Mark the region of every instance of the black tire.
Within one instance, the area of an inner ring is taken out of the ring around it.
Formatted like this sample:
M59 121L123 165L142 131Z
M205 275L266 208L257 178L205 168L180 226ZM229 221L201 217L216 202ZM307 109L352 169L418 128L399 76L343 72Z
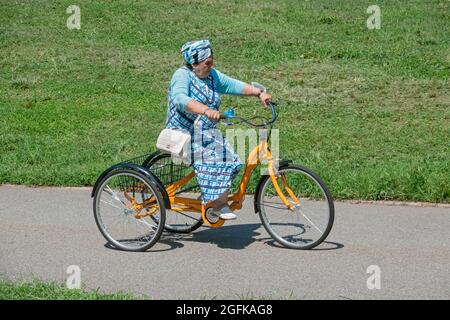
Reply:
M153 173L162 183L165 187L193 171L193 167L183 164L174 164L169 154L159 152L151 155L144 161L143 166L148 171ZM200 213L181 213L167 209L166 214L166 221L165 230L169 232L178 233L190 233L202 226L203 222ZM180 190L177 190L176 194L180 196L184 196L183 193L201 190L195 177L189 183Z
M93 206L95 221L100 231L107 241L116 248L125 251L143 251L147 250L155 244L159 239L163 231L166 217L164 203L157 186L147 177L143 173L127 168L118 168L108 173L98 184L94 192ZM157 214L153 213L148 216L137 219L136 214L125 194L125 193L139 203L154 196L154 200ZM121 219L122 233L130 233L119 237L119 232L113 232L111 226L106 226L106 220L110 219L109 217L116 219ZM125 224L136 226L140 226L143 231L139 231L140 235L134 235L133 232L123 232ZM108 210L114 213L108 215ZM100 207L102 203L108 204ZM151 220L146 217L151 217Z
M281 175L287 180L286 176L289 172L289 180L287 184L292 188L299 201L294 210L287 209L276 193L269 175L263 177L260 182L255 199L255 207L267 232L279 243L288 248L305 250L314 248L325 240L331 230L334 220L335 209L332 196L326 185L317 174L305 167L290 164L279 168L277 181L282 186L281 179ZM306 209L306 205L317 209L320 216L314 216L315 224L310 218L313 212ZM299 194L297 189L304 190L304 194ZM297 219L295 223L290 222L286 223L284 219L291 221ZM311 239L311 236L317 234L317 239ZM301 223L300 221L300 215L303 215ZM317 227L319 221L321 228ZM284 189L284 194L287 194L286 189ZM275 222L277 220L284 222Z

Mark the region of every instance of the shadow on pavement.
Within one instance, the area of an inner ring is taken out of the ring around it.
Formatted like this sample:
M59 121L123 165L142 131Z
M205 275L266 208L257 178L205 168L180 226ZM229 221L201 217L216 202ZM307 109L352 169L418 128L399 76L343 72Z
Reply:
M151 248L145 252L162 252L182 248L186 242L191 242L215 244L220 248L227 249L241 250L246 248L255 241L262 242L276 248L291 250L296 250L287 248L278 243L270 237L258 238L261 234L258 229L262 228L261 224L240 224L236 225L223 226L219 228L201 227L200 229L189 234L172 233L164 231L159 241ZM317 247L308 251L336 250L343 248L344 245L334 242L325 241ZM108 243L104 247L113 250L118 250ZM163 246L169 246L166 248L160 248Z
M145 251L146 252L161 252L168 251L184 247L184 244L181 243L176 241L173 241L169 239L165 240L161 238L153 247ZM126 252L133 253L142 253L141 251L135 252L127 251L119 249L115 247L109 243L105 243L104 247L110 250ZM168 247L164 249L160 248L161 244L169 246Z
M207 228L201 231L192 234L192 241L216 244L219 248L234 249L239 250L244 249L254 242L259 240L255 238L261 234L257 231L261 226L261 224L240 224L236 225L223 226L219 228Z
M344 247L344 245L340 243L327 241L323 241L321 244L316 247L312 249L306 250L309 251L321 251L332 250L336 250L340 249ZM269 240L265 242L267 244L273 247L275 247L280 249L293 250L297 250L295 249L286 248L271 238L269 238Z

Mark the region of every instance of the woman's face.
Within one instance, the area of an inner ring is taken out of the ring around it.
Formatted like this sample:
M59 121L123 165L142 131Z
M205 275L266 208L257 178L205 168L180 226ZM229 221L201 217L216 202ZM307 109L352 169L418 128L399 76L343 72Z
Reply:
M197 64L195 64L194 63L193 68L197 77L202 78L206 78L210 74L211 70L214 65L212 54L211 56L207 58L207 59Z

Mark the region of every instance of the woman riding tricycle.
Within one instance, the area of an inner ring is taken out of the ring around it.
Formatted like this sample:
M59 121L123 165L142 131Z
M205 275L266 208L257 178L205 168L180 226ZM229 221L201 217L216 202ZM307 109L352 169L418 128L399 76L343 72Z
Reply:
M147 250L158 241L163 231L188 233L205 224L214 228L222 226L226 220L236 219L235 211L241 209L251 175L262 162L267 163L267 167L255 189L254 210L258 213L265 228L274 239L284 246L297 249L310 249L321 243L331 230L334 218L334 208L332 196L319 176L307 168L295 165L286 160L274 159L269 146L269 138L272 126L277 117L276 105L264 87L256 83L248 84L227 76L213 68L213 53L208 40L187 42L181 49L186 65L174 72L168 94L168 111L165 134L173 134L172 143L179 144L183 137L187 137L184 147L189 146L182 163L172 151L170 144L147 156L118 164L109 168L98 178L92 193L94 200L94 214L98 227L106 239L114 246L122 250L137 251ZM229 143L215 127L220 119L226 119L228 125L242 123L260 130L260 142L249 154L238 190L233 194L228 194L232 181L241 169L241 161ZM231 108L224 114L219 114L220 94L232 94L258 97L262 105L271 109L272 118L259 124L235 115Z

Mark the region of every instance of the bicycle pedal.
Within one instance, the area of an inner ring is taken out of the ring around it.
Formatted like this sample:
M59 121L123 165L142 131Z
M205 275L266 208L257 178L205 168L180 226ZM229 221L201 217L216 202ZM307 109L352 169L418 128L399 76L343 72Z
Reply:
M209 223L214 224L218 222L220 218L219 217L219 213L218 213L212 208L208 208L205 213L205 216Z

